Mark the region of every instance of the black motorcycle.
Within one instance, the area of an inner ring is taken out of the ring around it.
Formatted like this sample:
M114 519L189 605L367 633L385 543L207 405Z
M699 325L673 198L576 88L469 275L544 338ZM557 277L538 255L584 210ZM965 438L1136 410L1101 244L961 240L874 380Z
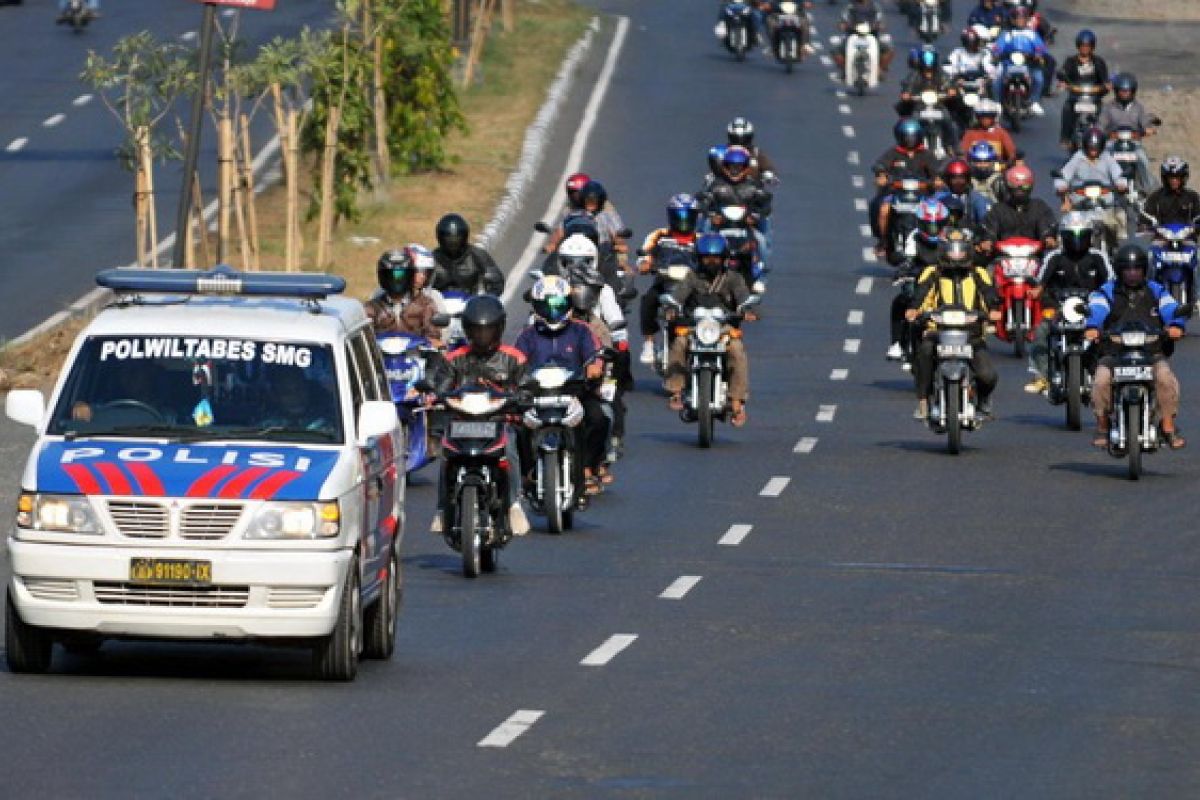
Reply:
M917 213L921 201L925 194L925 184L920 178L913 176L901 176L893 182L888 227L885 238L888 262L898 266L907 256L906 249L910 236L917 228Z
M936 367L933 394L929 401L927 423L933 432L946 435L948 453L957 455L961 450L963 432L978 429L982 424L983 419L976 409L974 379L971 364L974 354L972 331L979 321L979 314L957 306L946 306L921 316L921 322L933 322L936 326Z
M717 33L727 50L732 53L739 62L744 61L752 44L751 37L754 30L753 13L751 6L747 3L735 1L724 4L721 10L721 17L717 29Z
M1067 290L1059 293L1059 309L1051 321L1049 344L1048 373L1049 388L1046 396L1053 405L1066 405L1066 425L1071 430L1081 430L1082 410L1090 401L1092 380L1089 358L1091 345L1084 335L1087 325L1087 290Z
M579 394L587 389L585 381L569 369L550 363L535 370L522 387L529 395L528 409L522 417L523 426L529 431L531 454L533 458L532 485L526 494L532 509L546 517L549 531L557 535L573 527L574 513L578 508L583 486L582 464L578 464L575 433L584 416Z
M1032 83L1031 68L1036 68L1027 55L1019 51L1008 54L1002 86L1001 107L1010 129L1014 134L1020 131L1022 122L1029 117L1032 100Z
M1131 323L1122 326L1109 334L1110 341L1120 348L1113 371L1108 451L1112 457L1127 459L1128 475L1131 480L1138 480L1142 473L1142 454L1156 452L1160 445L1158 422L1155 417L1156 399L1152 349L1163 336L1162 329L1154 329L1142 323Z
M779 4L779 12L771 16L769 25L772 32L772 46L776 59L783 64L787 73L792 73L796 64L803 61L809 28L807 16L794 0L785 0Z
M589 215L581 213L568 216L562 221L563 233L560 243L575 234L584 235L596 244L598 253L597 269L616 294L623 311L627 310L628 303L637 296L633 275L621 268L619 256L612 243L607 241L602 241L597 227L594 221ZM541 272L546 275L561 275L557 251L545 255ZM545 223L538 220L534 225L534 231L545 234L552 234L554 229ZM626 241L633 236L633 231L629 228L623 228L615 234Z

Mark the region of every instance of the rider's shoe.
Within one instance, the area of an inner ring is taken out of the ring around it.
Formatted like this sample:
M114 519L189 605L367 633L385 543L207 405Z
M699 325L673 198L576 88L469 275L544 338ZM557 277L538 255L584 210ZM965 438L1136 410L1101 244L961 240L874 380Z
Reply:
M1044 116L1045 112L1042 106L1037 102L1035 102L1030 105L1029 109L1031 114L1039 117Z
M508 521L511 532L516 536L524 536L530 531L531 527L528 519L522 507L519 502L514 502L510 507L508 513Z
M652 340L647 339L643 344L639 357L640 364L651 365L655 363L655 346Z
M1024 392L1032 394L1043 394L1049 389L1050 385L1047 379L1039 375L1024 385Z
M926 420L928 416L928 401L925 399L920 399L913 413L913 418L920 421Z
M903 356L903 350L899 342L893 342L888 349L886 355L887 360L896 361L901 360Z

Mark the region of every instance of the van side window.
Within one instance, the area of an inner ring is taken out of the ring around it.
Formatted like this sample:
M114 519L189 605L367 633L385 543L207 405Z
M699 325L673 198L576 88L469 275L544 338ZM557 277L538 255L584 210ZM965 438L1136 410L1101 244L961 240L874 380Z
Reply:
M380 348L374 336L364 331L363 335L371 358L382 399L388 400L392 399L391 390L388 380L385 366Z
M361 372L357 364L352 347L348 343L346 347L346 360L348 365L354 417L358 419L358 414L364 399L363 385L362 383Z
M363 327L351 340L362 379L365 397L370 400L391 400L390 389L387 384L381 356L378 351L378 347L368 329Z

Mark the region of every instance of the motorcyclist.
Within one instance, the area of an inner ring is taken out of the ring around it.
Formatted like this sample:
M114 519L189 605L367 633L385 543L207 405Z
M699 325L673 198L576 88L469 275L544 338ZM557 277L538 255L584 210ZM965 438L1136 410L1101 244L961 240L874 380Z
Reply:
M1003 28L1006 16L1005 11L996 0L979 0L978 5L968 14L967 25L972 27L978 25L988 29L995 28Z
M916 228L909 236L896 271L896 283L899 289L892 301L890 319L891 341L885 357L890 361L903 361L906 368L911 368L912 347L914 343L911 339L911 327L908 323L907 312L912 306L916 280L930 267L938 262L943 236L950 219L950 214L946 205L937 199L929 198L920 203L916 216Z
M1142 139L1156 134L1159 121L1145 109L1144 105L1136 99L1138 84L1136 76L1127 72L1118 74L1112 78L1114 101L1103 108L1096 124L1110 139L1114 139L1121 128L1129 128ZM1138 167L1137 174L1140 185L1149 188L1151 179L1149 159L1144 147L1139 147L1137 151L1138 155Z
M912 323L922 315L947 305L957 305L980 313L982 319L999 320L998 308L1000 300L986 270L973 264L971 241L959 230L948 234L940 249L940 256L936 264L926 268L918 279L911 305L905 316ZM971 342L973 349L971 365L978 397L978 409L981 416L989 417L993 414L991 396L998 382L998 376L987 351L984 336L984 322L980 320L972 333ZM914 374L918 403L913 417L922 421L928 417L929 399L932 394L937 340L935 327L931 324L922 334L917 348Z
M1010 18L1017 7L1022 7L1028 12L1024 28L1036 32L1047 45L1047 51L1042 60L1042 70L1045 82L1045 91L1044 96L1049 97L1053 96L1054 80L1057 68L1057 61L1048 46L1054 42L1057 31L1049 22L1044 13L1038 11L1037 0L1006 0L1009 7L1009 14Z
M56 20L56 24L64 24L70 21L70 0L58 0L58 7L59 15ZM100 0L85 0L84 5L88 14L89 18L94 19L100 15Z
M896 123L893 130L895 145L883 153L874 163L872 170L875 177L876 195L870 203L868 212L872 233L876 240L876 253L881 256L885 251L884 237L887 227L887 213L885 213L891 185L901 175L912 174L921 177L931 185L938 179L937 162L924 145L921 124L912 118L903 118Z
M443 367L429 377L439 395L469 386L481 385L502 393L515 393L526 375L527 359L521 351L501 343L507 317L505 307L498 297L478 294L470 299L463 310L462 321L467 344L450 352L443 363ZM529 522L519 502L519 484L509 465L502 473L502 491L506 491L510 502L508 514L509 527L514 535L525 535L530 529ZM439 480L438 508L431 525L431 533L440 534L444 531L443 511L445 506L447 484L450 479L448 461L444 461ZM516 459L508 458L508 465L516 463Z
M740 146L746 148L751 154L750 178L757 180L771 181L777 173L773 162L760 147L754 144L755 127L751 121L743 117L737 117L730 122L726 128L727 136L727 146Z
M940 125L943 140L946 150L952 152L957 148L960 136L954 117L958 103L958 90L954 84L941 69L941 59L935 48L925 47L916 54L915 67L902 83L900 98L895 107L898 114L902 116L911 116L917 109L917 102L924 92L931 91L937 94L946 112L943 116Z
M523 354L529 372L550 364L556 365L594 381L602 377L604 368L600 341L586 323L571 319L571 285L561 276L544 276L536 282L531 293L533 320L518 336L513 348ZM604 464L608 426L602 403L594 391L583 391L578 398L583 409L579 435L575 437L577 472L575 483L578 497L597 494L602 490L598 472ZM530 438L523 427L520 434L522 474L527 483L530 479L534 464Z
M955 81L974 80L980 77L991 78L995 70L990 50L984 47L979 34L973 28L969 27L960 34L961 46L951 51L946 61L946 71Z
M1022 153L1017 147L1010 133L998 123L1001 111L1000 104L994 100L985 98L980 100L974 111L975 125L965 132L959 146L959 152L969 154L975 145L985 142L991 146L997 159L1005 166L1018 162L1022 157Z
M1200 215L1200 194L1186 187L1191 169L1188 162L1179 156L1169 156L1163 160L1160 169L1161 187L1150 194L1144 204L1144 210L1162 225L1171 224L1191 225Z
M433 255L424 247L418 244L410 244L401 249L389 250L383 253L377 263L377 280L380 287L365 304L365 310L376 332L399 332L424 337L435 347L441 345L441 329L433 323L434 315L444 313L440 292L428 285L434 270Z
M990 143L981 141L974 144L966 151L971 170L972 187L974 192L987 200L990 207L999 198L1002 181L1002 165L999 161L996 151Z
M1042 265L1032 295L1041 299L1043 309L1058 312L1066 291L1071 290L1093 292L1113 278L1110 266L1103 253L1092 247L1094 230L1090 221L1080 213L1073 212L1064 216L1059 225L1061 248L1049 254ZM1038 394L1048 391L1049 338L1053 323L1053 318L1044 318L1037 327L1030 350L1029 366L1037 375L1023 387L1027 393Z
M568 177L564 187L566 198L565 206L562 213L564 216L572 212L579 211L584 208L580 194L582 190L591 180L590 176L583 172L576 172Z
M983 222L981 248L985 253L990 254L994 251L996 243L1012 237L1022 237L1041 242L1046 251L1057 246L1057 219L1055 213L1045 201L1032 197L1034 182L1033 172L1027 166L1019 165L1010 168L1005 172L1002 197L992 205Z
M433 278L433 287L439 291L457 290L472 294L489 294L499 296L504 292L505 276L487 250L469 243L470 228L467 222L459 213L445 214L438 222L435 231L438 244L432 254L436 266Z
M644 274L653 272L667 263L667 257L672 254L682 253L694 260L696 233L700 212L699 205L691 194L681 193L671 197L666 207L667 227L654 230L646 238L640 251L645 254L638 262L639 272ZM643 341L639 358L640 362L647 365L655 364L654 339L658 332L658 310L666 285L663 277L655 275L653 283L643 294L640 303L640 319Z
M1124 194L1128 188L1128 182L1124 177L1119 163L1105 150L1106 138L1102 131L1097 128L1092 128L1084 133L1081 149L1073 155L1061 171L1061 177L1055 180L1056 190L1062 198L1063 211L1070 210L1071 204L1068 195L1071 189L1089 182L1097 182L1108 190ZM1104 222L1110 244L1115 250L1115 243L1124 239L1126 234L1126 214L1120 213L1115 200L1104 211Z
M1099 341L1100 359L1094 375L1092 394L1092 406L1096 419L1096 433L1093 445L1107 448L1109 440L1109 421L1112 401L1111 390L1116 350L1105 334L1129 323L1142 323L1153 328L1164 326L1170 339L1174 340L1183 337L1185 326L1178 303L1159 283L1147 280L1149 259L1146 251L1137 243L1129 243L1122 246L1114 258L1118 278L1106 283L1089 297L1087 339ZM1173 450L1185 447L1185 441L1178 431L1176 422L1180 393L1179 383L1169 365L1162 345L1157 343L1152 346L1154 377L1156 389L1157 414L1164 439Z
M749 298L750 292L740 274L727 268L730 248L721 234L704 234L697 240L696 249L698 262L697 269L675 287L671 296L688 316L700 301L718 301L727 313L733 313ZM730 337L727 348L728 394L732 414L730 422L736 427L744 425L747 419L746 405L749 391L749 366L746 351L741 337ZM671 344L664 386L670 395L669 408L678 412L684 409L682 394L688 371L686 364L688 341L686 336L677 336ZM748 312L745 319L751 320L755 317Z
M993 202L990 198L973 189L971 167L965 159L955 158L948 162L943 169L942 178L945 188L934 197L944 203L951 199L956 200L962 207L964 214L963 225L973 231L978 230Z
M868 24L878 43L879 49L879 62L880 78L885 77L890 67L894 54L891 35L886 32L886 27L882 10L876 0L850 0L838 23L838 27L843 35L831 37L833 57L841 73L845 74L845 35L853 32L859 24Z
M1076 53L1065 60L1057 76L1060 87L1067 90L1093 84L1099 91L1093 95L1099 108L1102 99L1109 91L1109 71L1105 60L1095 54L1097 39L1096 34L1087 28L1078 32L1075 39ZM1077 122L1074 105L1069 96L1063 105L1060 132L1060 143L1067 150L1073 150L1076 145L1072 140Z
M722 208L728 206L744 206L747 211L747 221L752 227L759 252L758 257L763 263L769 259L770 241L760 227L761 222L770 216L772 208L772 194L758 181L751 178L750 167L752 158L749 150L742 146L734 145L727 147L722 157L720 173L709 189L700 193L696 197L703 213L710 216L710 221L720 225L721 221L713 218L719 215Z
M1036 116L1041 116L1045 113L1040 103L1045 89L1045 74L1041 66L1048 54L1048 50L1041 36L1027 27L1029 16L1027 9L1018 6L1010 17L1011 27L1002 33L993 47L994 59L1000 67L993 82L993 96L998 99L1003 97L1003 89L1005 77L1008 71L1010 56L1015 53L1021 53L1038 64L1030 64L1031 90L1029 112Z

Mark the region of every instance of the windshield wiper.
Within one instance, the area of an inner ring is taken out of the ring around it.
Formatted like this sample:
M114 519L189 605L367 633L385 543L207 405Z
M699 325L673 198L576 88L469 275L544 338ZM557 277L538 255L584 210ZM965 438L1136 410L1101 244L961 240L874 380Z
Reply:
M161 424L151 425L131 425L119 426L108 429L83 432L76 430L68 430L64 432L64 438L70 440L107 437L146 437L167 439L174 442L191 441L197 441L212 438L211 432L196 428L186 428L173 425Z
M246 426L248 427L221 430L214 438L239 438L256 439L294 441L299 440L329 443L334 443L334 434L325 430L312 430L305 428L276 425L258 427Z

